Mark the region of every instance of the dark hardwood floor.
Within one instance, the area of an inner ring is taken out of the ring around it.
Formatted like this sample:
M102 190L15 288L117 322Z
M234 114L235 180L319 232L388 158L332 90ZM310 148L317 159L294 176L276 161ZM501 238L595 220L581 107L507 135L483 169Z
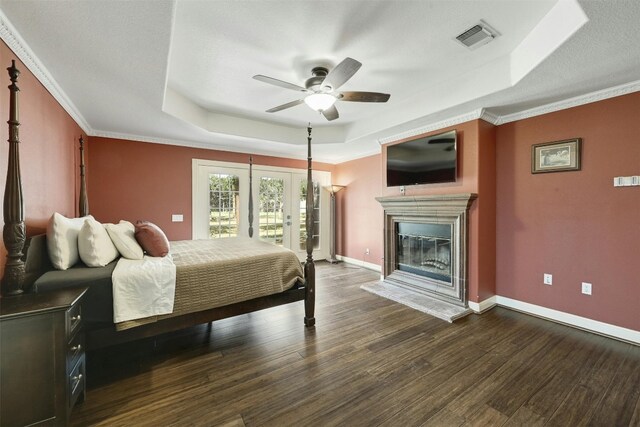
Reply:
M316 328L304 328L302 302L196 327L181 332L88 354L88 400L73 411L73 425L180 426L334 426L412 426L422 425L445 426L477 425L506 426L615 426L640 425L640 348L501 308L451 324L358 289L361 283L378 279L377 273L343 264L318 263Z

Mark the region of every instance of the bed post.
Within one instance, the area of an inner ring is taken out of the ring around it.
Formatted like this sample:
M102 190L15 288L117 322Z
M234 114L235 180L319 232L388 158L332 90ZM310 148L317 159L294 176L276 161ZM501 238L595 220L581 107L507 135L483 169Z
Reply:
M19 136L18 93L19 89L16 83L20 72L15 66L15 60L12 60L12 66L7 68L11 81L9 88L10 92L8 129L9 133L9 148L6 183L5 187L3 212L4 218L3 239L7 252L7 260L1 286L1 292L4 296L21 294L25 273L25 267L22 257L26 235L25 230L24 202L22 190L19 155Z
M308 133L308 148L307 183L306 206L306 248L307 256L304 269L306 285L305 298L305 316L304 320L305 326L310 327L315 325L315 319L314 315L315 309L315 266L312 253L313 249L314 204L314 196L312 175L311 136L312 129L309 124L307 129Z
M249 161L249 190L248 221L249 225L248 231L249 237L252 238L253 236L253 206L252 183L252 156L250 156Z
M80 136L79 140L80 160L80 182L79 205L79 217L83 217L89 215L89 207L86 188L85 168L84 155L84 143L83 136Z

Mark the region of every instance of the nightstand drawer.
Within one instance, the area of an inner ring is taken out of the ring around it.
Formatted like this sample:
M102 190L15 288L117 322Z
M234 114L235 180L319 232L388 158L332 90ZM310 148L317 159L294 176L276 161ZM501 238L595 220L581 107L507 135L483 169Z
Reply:
M76 334L72 339L67 346L67 372L69 372L77 363L80 358L84 353L84 347L85 347L83 334Z
M66 313L66 323L67 339L70 340L80 327L82 323L81 312L82 305L79 302L69 309Z
M74 406L80 396L84 395L85 385L85 360L84 355L81 355L79 361L68 376L69 392L69 399L68 406L69 410Z

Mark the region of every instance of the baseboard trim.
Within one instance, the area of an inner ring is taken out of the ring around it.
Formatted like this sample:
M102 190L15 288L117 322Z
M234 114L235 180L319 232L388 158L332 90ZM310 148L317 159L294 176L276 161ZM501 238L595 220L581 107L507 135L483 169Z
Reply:
M544 307L501 296L495 296L495 302L499 306L511 309L573 327L634 344L640 346L640 331L636 331L575 315Z
M381 266L376 264L352 258L339 255L335 255L337 259L346 263L354 265L368 269L373 271L380 272L382 271Z
M493 296L489 298L478 303L470 301L468 303L469 308L476 314L480 314L492 308L497 304L496 300L497 296Z
M630 329L563 312L510 298L496 295L482 301L478 303L470 301L468 303L469 308L476 314L481 314L496 306L503 307L572 327L601 335L636 345L640 345L640 332ZM381 273L383 269L379 265L343 256L337 255L336 258L346 263L358 266Z

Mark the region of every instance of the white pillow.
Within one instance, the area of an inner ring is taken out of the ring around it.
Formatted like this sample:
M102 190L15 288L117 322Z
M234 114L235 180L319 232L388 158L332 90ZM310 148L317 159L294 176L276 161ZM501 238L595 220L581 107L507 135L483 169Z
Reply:
M119 253L108 234L104 226L93 218L87 218L82 226L78 235L78 249L80 258L88 267L100 267L105 266L119 256Z
M134 225L127 221L122 220L119 224L106 224L104 225L113 243L119 252L123 257L128 259L139 260L143 259L143 251L141 247L137 242L134 235L135 229Z
M94 218L90 216L79 218L68 218L56 212L52 216L49 221L47 227L47 244L50 260L55 268L61 270L65 270L77 263L79 258L78 249L78 235L81 228L87 218Z

